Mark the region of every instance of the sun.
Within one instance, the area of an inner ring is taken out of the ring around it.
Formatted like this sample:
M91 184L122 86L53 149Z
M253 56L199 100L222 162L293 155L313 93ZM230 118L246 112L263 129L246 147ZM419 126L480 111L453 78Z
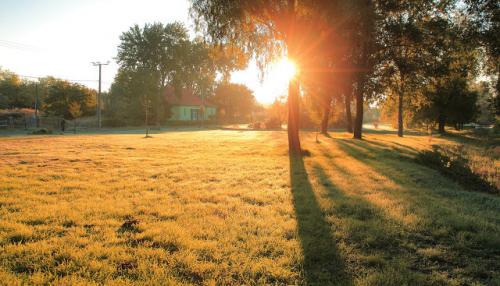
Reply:
M300 71L295 63L291 60L285 57L283 57L275 60L274 62L270 63L268 67L264 73L263 78L259 78L259 69L254 61L247 69L243 71L234 72L231 77L231 82L244 84L254 91L254 95L257 101L264 104L272 104L277 98L286 97L290 80L297 76Z
M278 77L288 81L294 78L297 74L297 67L295 63L291 60L286 57L283 57L277 62L273 68L273 73L275 73L276 77Z

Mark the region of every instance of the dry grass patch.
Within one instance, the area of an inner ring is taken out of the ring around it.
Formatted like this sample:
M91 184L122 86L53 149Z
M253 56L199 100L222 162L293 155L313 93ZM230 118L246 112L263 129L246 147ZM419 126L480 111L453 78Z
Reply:
M333 133L332 138L322 137L317 144L313 134L304 133L302 140L312 156L291 161L287 155L286 133L259 131L191 131L156 134L149 140L138 134L117 134L11 137L0 140L0 280L8 284L91 284L253 285L262 284L292 285L296 284L329 285L492 285L499 284L500 238L500 197L492 195L470 192L437 172L415 163L413 157L418 150L429 147L428 138L421 136L409 136L402 139L390 134L368 134L365 141L352 140L346 133ZM439 137L431 143L453 143Z

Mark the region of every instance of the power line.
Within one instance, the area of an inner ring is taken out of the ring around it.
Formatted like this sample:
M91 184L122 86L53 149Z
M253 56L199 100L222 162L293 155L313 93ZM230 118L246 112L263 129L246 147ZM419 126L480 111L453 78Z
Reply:
M100 80L84 79L67 79L55 77L53 78L57 79L72 82L97 82ZM40 79L49 77L53 77L51 76L32 76L16 74L18 76L24 78ZM102 83L111 84L111 82L106 81L102 81Z
M78 82L98 82L98 80L86 79L71 79L59 78L54 76L54 77L55 78L61 80L71 81ZM38 79L50 77L53 77L53 76L33 76L23 75L15 74L18 75L20 77L29 78Z
M0 40L0 47L2 47L19 50L28 51L38 51L43 50L38 47L26 44L24 44L16 42L4 40Z

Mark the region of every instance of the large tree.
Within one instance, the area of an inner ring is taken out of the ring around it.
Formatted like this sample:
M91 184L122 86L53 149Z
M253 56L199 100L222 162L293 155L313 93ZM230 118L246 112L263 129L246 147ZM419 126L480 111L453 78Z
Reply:
M152 105L158 100L157 93L157 83L147 70L131 70L119 69L109 92L109 105L107 106L106 113L116 124L131 124L135 125L145 121L146 113L146 109L150 118L157 118L156 114L159 108L151 109ZM167 108L161 105L163 115Z
M433 42L432 46L427 47L425 51L427 60L425 70L426 82L428 84L424 87L422 103L417 115L421 117L433 117L438 123L438 129L440 133L444 133L446 124L449 123L461 125L472 120L477 112L476 102L478 94L470 90L469 86L477 74L477 54L471 42L467 40L466 30L459 18L454 18L447 15L442 15L433 18L426 26L428 42Z
M34 83L26 80L22 80L18 75L12 72L5 70L0 69L0 109L15 108L26 108L33 107L34 100L35 96L35 87Z
M159 126L165 118L164 114L165 106L163 91L167 84L172 84L177 88L181 88L187 77L187 73L191 66L186 64L191 48L191 43L188 36L187 30L182 23L175 22L164 25L160 23L148 24L141 28L136 24L120 36L121 42L118 48L117 60L120 65L120 69L128 71L134 74L146 74L153 79L155 85L150 98L156 107L156 122Z
M354 139L362 139L363 112L364 112L365 99L369 96L369 82L372 77L374 70L379 59L378 58L380 47L379 41L381 12L380 7L376 1L366 0L362 1L358 1L357 12L351 20L351 25L353 25L353 36L352 34L353 49L350 56L350 63L351 67L354 71L354 83L355 107L356 113L354 122L353 135Z
M404 128L404 108L407 95L411 92L416 89L416 85L421 81L418 76L420 68L425 60L423 51L430 43L425 41L423 35L424 23L432 18L432 13L440 13L435 10L445 10L449 1L421 0L406 0L404 1L390 1L382 2L381 9L383 9L384 19L382 22L381 39L384 49L384 65L389 71L390 78L385 80L390 83L389 87L397 97L398 106L397 111L397 118L398 136L402 137Z
M285 55L301 68L302 64L312 53L313 47L323 40L321 31L325 28L324 23L328 13L339 1L325 1L317 2L289 0L285 1L275 0L240 0L236 1L218 0L192 0L192 13L199 29L203 30L209 41L222 44L233 43L241 47L248 53L254 56L259 66L263 67L277 57ZM288 91L288 138L290 154L299 155L301 151L299 131L300 75L290 79Z
M229 80L230 71L246 66L248 59L237 46L225 45L209 45L200 38L190 40L187 31L183 24L175 22L164 25L160 23L147 24L142 28L136 25L132 27L126 32L122 34L117 58L120 65L120 70L112 88L111 101L116 109L120 107L130 110L131 104L135 104L136 111L131 111L134 117L147 110L145 108L150 104L156 108L150 112L156 119L157 126L168 117L168 107L164 99L164 90L167 85L172 85L177 92L184 88L191 88L197 96L204 100L211 95L216 84L217 71L222 75L223 80ZM116 99L118 94L123 94L128 100L128 104L118 103ZM139 101L143 108L138 108Z
M79 84L77 84L62 80L53 80L48 88L48 93L44 103L44 108L48 113L68 119L75 119L75 116L79 116L82 114L91 114L95 111L96 97L96 91Z

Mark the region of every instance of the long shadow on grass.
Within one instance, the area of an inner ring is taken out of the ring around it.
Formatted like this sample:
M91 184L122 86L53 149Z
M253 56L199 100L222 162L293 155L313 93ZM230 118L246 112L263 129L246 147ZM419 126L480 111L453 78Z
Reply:
M365 128L367 129L363 129L363 133L372 134L381 134L387 135L391 134L395 135L397 134L397 130L377 129L373 129ZM405 133L405 135L416 136L427 136L427 134L426 133L414 130L406 130Z
M378 173L390 179L404 190L398 197L407 201L417 215L425 218L425 222L416 230L410 233L408 239L417 245L425 247L438 243L454 250L458 258L454 259L449 265L443 261L440 265L450 267L459 260L460 267L465 267L464 261L475 261L486 273L479 273L472 272L466 274L484 281L491 278L492 272L500 266L498 262L488 261L493 257L493 261L499 261L498 244L500 240L494 234L498 228L499 221L495 214L499 211L500 200L497 196L464 191L450 180L442 177L436 172L415 163L408 155L382 148L369 141L345 140L334 140L340 149L353 158L369 166ZM470 236L465 240L460 240L461 236Z
M304 277L307 285L351 285L352 281L345 271L344 264L338 252L335 239L332 235L330 226L326 220L324 215L317 201L302 158L298 157L290 157L290 178L295 211L297 216L299 236L304 256Z
M474 209L478 211L486 209L499 209L498 204L499 198L495 195L472 192L465 192L460 186L449 179L441 176L438 172L416 163L413 158L414 153L400 149L393 150L386 148L382 148L370 141L365 140L361 141L346 139L335 140L338 147L348 155L369 166L375 171L383 175L410 192L407 193L406 199L416 200L427 199L426 195L443 200L447 203L459 205L461 210L470 210ZM423 189L424 193L410 191L416 188ZM427 208L420 210L424 212L430 212L431 210ZM439 213L446 211L443 209L433 210Z
M460 144L468 144L473 145L477 147L481 147L494 146L500 144L500 137L497 135L483 135L471 133L467 134L459 134L447 132L447 133L440 135L442 137Z

